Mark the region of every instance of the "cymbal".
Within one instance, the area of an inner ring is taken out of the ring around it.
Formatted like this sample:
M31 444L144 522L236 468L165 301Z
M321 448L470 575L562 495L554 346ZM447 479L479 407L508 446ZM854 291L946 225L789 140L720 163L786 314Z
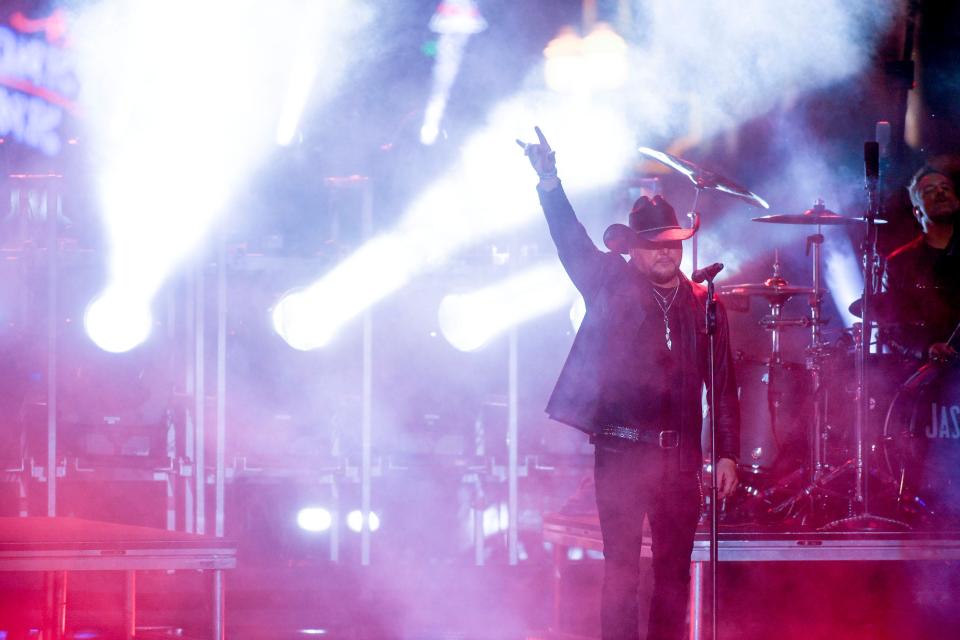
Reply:
M829 213L812 215L800 214L775 214L752 218L752 221L768 223L802 225L834 225L855 224L857 220L843 216L830 212Z
M801 225L835 225L858 224L865 221L863 217L848 217L834 212L825 208L822 201L818 200L813 207L800 214L775 214L753 218L752 221L767 223ZM886 220L875 219L875 223L884 224Z
M663 152L646 147L639 147L638 151L648 157L658 161L685 176L699 189L707 189L717 191L737 198L753 206L769 210L769 204L759 196L740 185L716 173L701 167L691 162Z
M741 296L762 297L773 303L782 303L797 295L813 295L815 291L812 287L801 287L775 283L766 282L762 283L756 283L721 285L717 288L720 295L725 296Z
M826 214L815 215L797 214L775 214L752 218L752 221L769 223L803 225L834 225L857 224L865 221L864 217L858 217L852 218L829 212ZM874 219L875 224L886 224L888 221L881 219Z

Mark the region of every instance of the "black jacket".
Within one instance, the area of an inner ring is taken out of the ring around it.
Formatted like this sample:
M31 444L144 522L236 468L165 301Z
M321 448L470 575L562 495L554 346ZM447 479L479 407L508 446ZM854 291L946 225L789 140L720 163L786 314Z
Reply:
M550 192L539 191L540 199L561 263L585 300L587 311L546 409L549 417L595 435L601 426L597 419L600 400L616 381L617 373L628 370L630 364L623 361L625 357L636 358L636 353L623 348L633 336L646 331L651 339L641 341L640 348L654 349L663 339L662 318L650 292L651 285L643 278L637 278L634 268L618 254L599 251L578 220L562 188L558 187ZM684 461L692 465L701 464L702 390L708 375L708 338L705 331L706 289L682 277L676 303L680 312L682 342L673 347L680 357L680 424L668 428L679 429ZM719 303L716 341L717 419L718 458L739 459L739 409L726 313ZM654 377L664 373L651 366L647 372L651 388L660 386ZM635 393L643 394L645 385L641 381Z

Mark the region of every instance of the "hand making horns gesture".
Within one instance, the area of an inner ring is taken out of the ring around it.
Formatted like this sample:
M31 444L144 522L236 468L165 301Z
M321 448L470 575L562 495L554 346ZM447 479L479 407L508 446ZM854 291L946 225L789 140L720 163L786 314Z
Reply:
M518 145L522 147L532 166L541 179L549 178L553 178L557 176L555 154L539 127L535 127L535 131L539 139L539 143L525 143L518 139L516 141Z

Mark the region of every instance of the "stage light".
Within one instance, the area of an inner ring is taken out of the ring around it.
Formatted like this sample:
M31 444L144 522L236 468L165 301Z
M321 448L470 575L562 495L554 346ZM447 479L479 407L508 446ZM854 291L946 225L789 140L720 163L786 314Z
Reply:
M305 531L314 532L323 532L328 530L332 524L332 515L327 509L319 507L307 507L299 510L297 514L297 522L299 527Z
M150 334L152 325L152 318L148 302L140 298L125 295L109 290L89 303L83 317L84 327L89 337L103 350L115 353L125 352L137 346L146 340Z
M607 24L599 22L586 37L582 38L570 27L563 28L544 50L544 76L547 86L552 90L561 92L592 91L606 91L620 89L626 84L629 75L628 46L624 39Z
M485 537L491 537L509 529L509 506L505 502L488 506L481 512L483 533Z
M344 54L370 16L368 3L343 0L315 3L308 0L279 0L269 3L238 3L227 0L189 1L107 0L79 7L70 24L82 91L79 97L88 130L85 141L93 159L101 215L110 253L107 289L135 290L148 303L172 272L202 248L208 233L222 219L237 187L244 184L273 147L282 98L288 96L289 112L301 110L312 77L316 99L329 99L352 57ZM311 40L313 58L297 64L301 42ZM316 70L309 64L314 58L333 61ZM295 67L291 81L277 70Z
M511 327L569 304L576 293L562 266L557 263L551 263L528 269L497 284L466 294L454 294L445 296L439 307L438 320L441 331L450 344L462 351L475 351Z
M465 34L469 35L479 33L487 28L487 22L482 16L474 0L442 0L430 20L429 27L433 32L441 34Z
M593 89L601 90L613 90L621 88L626 84L629 75L628 54L628 46L624 39L609 25L605 23L598 23L588 35L582 40L582 53L585 63L585 67L591 79Z
M554 39L550 41L544 50L545 63L544 68L544 77L547 87L554 91L563 92L569 92L579 89L588 89L588 83L585 62L581 54L582 40L578 34L570 27L564 27Z
M359 510L354 510L347 514L347 525L350 530L360 534L363 524L363 513ZM368 522L370 531L373 532L377 531L380 527L380 520L377 513L370 511Z
M436 47L432 86L420 133L421 144L431 145L436 141L451 89L460 69L464 51L470 36L486 29L487 24L472 0L443 0L429 22L430 30L440 34Z

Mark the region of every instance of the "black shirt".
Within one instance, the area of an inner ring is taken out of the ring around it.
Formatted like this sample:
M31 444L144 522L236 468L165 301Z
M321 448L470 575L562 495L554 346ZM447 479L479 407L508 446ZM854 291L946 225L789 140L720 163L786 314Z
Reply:
M886 319L889 326L885 327L884 334L890 345L901 352L920 358L924 357L930 344L947 340L960 318L960 253L957 240L959 236L955 233L949 245L942 249L930 247L921 236L893 251L887 258L884 283L893 296L891 317Z
M677 429L681 375L677 351L682 340L679 306L676 299L678 288L648 287L649 303L646 319L624 347L626 352L621 360L626 368L622 375L612 377L611 383L606 386L601 411L607 424L657 430ZM651 387L649 373L651 369L663 373L655 377ZM667 345L667 325L669 325L671 349ZM663 306L667 306L666 323L663 311ZM652 361L649 356L651 350L654 355Z

